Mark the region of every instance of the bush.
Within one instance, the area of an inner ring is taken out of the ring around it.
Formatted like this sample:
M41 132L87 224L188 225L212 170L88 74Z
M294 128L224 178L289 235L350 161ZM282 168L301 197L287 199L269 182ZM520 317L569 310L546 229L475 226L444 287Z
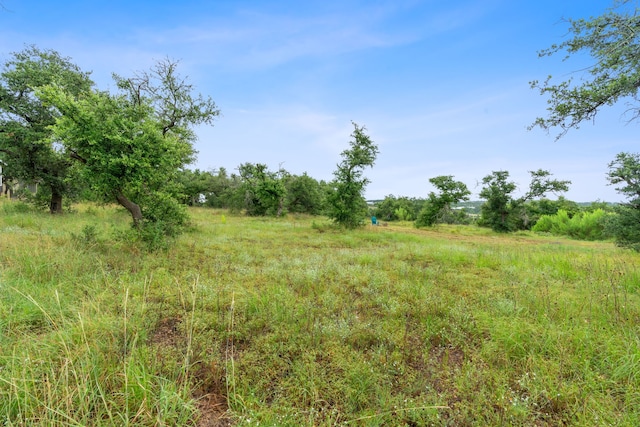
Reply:
M562 235L581 240L604 240L612 236L607 230L607 222L612 214L607 212L602 209L596 209L590 212L580 212L570 216L566 210L561 209L554 215L543 215L531 229L536 232L547 232L556 235Z
M637 225L640 224L640 209L632 205L620 205L615 208L616 213L611 215L606 224L606 230L615 240L615 242L618 246L628 248L640 252L640 227Z

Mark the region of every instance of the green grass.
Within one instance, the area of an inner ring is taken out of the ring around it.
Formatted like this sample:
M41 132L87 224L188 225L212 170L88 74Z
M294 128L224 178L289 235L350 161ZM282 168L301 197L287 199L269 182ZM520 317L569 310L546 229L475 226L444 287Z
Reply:
M164 252L148 253L123 237L129 220L121 210L79 205L75 213L58 216L30 213L0 200L0 421L8 426L35 425L81 426L196 425L358 426L397 425L475 426L640 425L640 256L607 243L580 242L525 233L499 235L476 227L444 226L422 231L407 225L371 226L348 232L332 229L324 219L293 215L283 219L246 218L215 210L192 209L193 229Z

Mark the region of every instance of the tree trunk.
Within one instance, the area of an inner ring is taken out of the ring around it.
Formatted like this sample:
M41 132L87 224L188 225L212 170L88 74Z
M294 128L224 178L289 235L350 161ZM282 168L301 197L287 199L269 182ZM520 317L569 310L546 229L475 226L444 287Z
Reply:
M283 216L282 215L282 214L284 207L284 198L280 198L279 200L277 213L277 217Z
M51 186L50 212L52 214L62 214L62 201L63 197L61 193L55 186Z
M132 216L134 225L137 228L139 228L143 217L140 206L128 199L119 189L114 192L116 199L120 205L124 207L129 211Z

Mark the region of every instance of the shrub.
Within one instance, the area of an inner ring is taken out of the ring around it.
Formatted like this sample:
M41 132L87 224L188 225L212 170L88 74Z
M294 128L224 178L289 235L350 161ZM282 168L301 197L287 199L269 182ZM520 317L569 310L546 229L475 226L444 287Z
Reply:
M547 232L556 235L563 235L582 240L603 240L609 238L610 234L606 230L606 224L608 219L612 214L600 209L589 212L580 212L570 217L566 210L561 209L554 215L543 215L531 229L536 232Z

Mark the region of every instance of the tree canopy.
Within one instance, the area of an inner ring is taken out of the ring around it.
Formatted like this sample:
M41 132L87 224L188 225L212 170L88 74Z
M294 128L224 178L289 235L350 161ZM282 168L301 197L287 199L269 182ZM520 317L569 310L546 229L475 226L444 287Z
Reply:
M593 64L584 71L583 78L577 80L571 77L557 84L551 75L542 83L535 81L531 82L532 88L538 89L542 95L548 96L548 116L537 118L531 127L539 126L544 129L560 128L559 138L566 134L570 129L579 127L582 122L594 120L601 108L612 105L621 100L628 100L628 111L631 115L631 121L640 118L640 107L637 96L640 83L640 17L635 0L616 0L613 6L600 16L587 19L569 19L569 33L572 37L561 43L555 44L539 53L541 57L549 56L559 53L565 53L564 60L586 53L593 59Z
M429 179L432 185L438 189L438 194L430 191L428 199L417 218L416 223L416 227L427 226L432 226L451 213L451 205L459 202L468 200L471 193L466 185L459 181L455 181L451 175L440 176Z
M94 190L108 200L116 201L131 213L135 227L140 227L146 222L161 224L167 234L186 220L186 215L177 200L180 186L175 185L178 171L193 160L195 152L191 143L196 139L191 126L201 123L210 123L219 113L212 100L192 95L192 87L176 74L176 62L165 60L156 65L150 73L140 73L129 79L114 76L121 92L114 94L95 90L77 99L55 86L41 88L39 95L62 113L53 128L54 138L62 143L69 155L83 164L83 174Z
M0 77L0 157L5 165L5 174L30 183L38 183L50 196L49 208L52 213L62 212L62 199L70 187L69 172L73 163L59 142L51 139L51 127L59 116L59 111L44 103L37 95L37 90L48 85L52 85L69 99L73 99L89 91L93 84L89 77L90 73L84 72L68 58L62 57L57 51L40 49L34 46L28 46L23 51L13 53L8 61L4 64Z

